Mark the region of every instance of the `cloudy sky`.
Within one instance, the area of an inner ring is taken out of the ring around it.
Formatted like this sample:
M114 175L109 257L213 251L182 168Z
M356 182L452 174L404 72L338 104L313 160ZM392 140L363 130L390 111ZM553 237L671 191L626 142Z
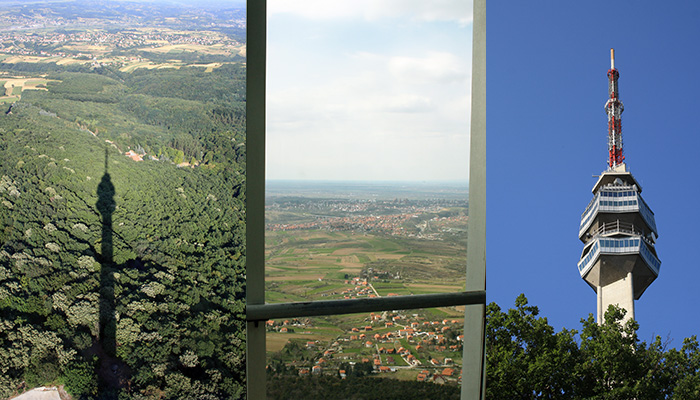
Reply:
M431 2L408 0L342 0L330 2L319 0L269 0L268 5L267 179L340 180L466 180L468 175L469 115L470 110L472 5L470 1L446 0Z

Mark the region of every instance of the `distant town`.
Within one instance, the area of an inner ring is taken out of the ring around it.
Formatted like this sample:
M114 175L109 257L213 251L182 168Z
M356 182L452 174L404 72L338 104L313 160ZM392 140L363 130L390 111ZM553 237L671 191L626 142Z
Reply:
M302 201L298 199L272 198L266 208L266 212L287 212L306 214L308 220L280 223L268 223L265 228L270 231L314 230L366 232L437 240L445 233L453 233L464 230L457 226L466 224L468 217L464 211L467 201L437 199L429 200L409 200L405 199L385 200L325 199L306 199Z
M190 32L178 32L167 29L154 29L146 31L134 29L127 29L114 32L99 30L60 32L48 32L40 35L21 31L0 31L0 52L8 54L53 57L84 57L92 59L103 55L108 51L116 49L131 49L138 48L153 49L167 45L180 45L219 46L223 48L240 46L239 42L218 34L211 32L194 33ZM48 51L44 49L51 46L61 46L62 51ZM92 51L70 46L94 46Z

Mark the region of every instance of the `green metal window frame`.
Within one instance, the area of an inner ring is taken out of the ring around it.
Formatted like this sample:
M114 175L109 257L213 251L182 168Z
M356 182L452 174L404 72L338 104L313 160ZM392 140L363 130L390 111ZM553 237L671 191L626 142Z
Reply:
M471 113L468 247L466 269L466 291L453 293L387 297L364 299L265 304L264 218L265 214L265 161L267 5L266 0L248 0L247 5L247 62L246 205L246 253L247 399L260 400L266 398L266 352L265 321L272 318L285 318L318 315L332 315L389 310L427 308L443 306L465 305L464 335L461 400L483 399L485 391L485 306L486 302L485 271L485 146L486 142L485 81L486 64L485 59L485 0L473 0L472 96Z

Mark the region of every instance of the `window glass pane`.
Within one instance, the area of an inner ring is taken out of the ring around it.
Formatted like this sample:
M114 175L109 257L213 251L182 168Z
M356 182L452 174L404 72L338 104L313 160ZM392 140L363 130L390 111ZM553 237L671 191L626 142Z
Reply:
M342 1L332 2L269 2L267 111L266 290L267 302L358 298L460 291L464 289L466 246L471 56L471 3L444 10L438 4ZM302 330L325 342L337 337L350 339L353 317L310 318ZM444 315L451 320L463 315L463 307L408 312L412 323L441 323ZM269 332L268 352L275 353L288 341L288 332ZM449 358L450 349L439 346L425 351L435 359ZM409 328L395 325L381 329L387 333ZM335 359L326 367L338 371L341 367ZM365 349L353 341L346 344L358 351ZM437 371L445 366L427 365ZM358 322L369 316L357 316Z

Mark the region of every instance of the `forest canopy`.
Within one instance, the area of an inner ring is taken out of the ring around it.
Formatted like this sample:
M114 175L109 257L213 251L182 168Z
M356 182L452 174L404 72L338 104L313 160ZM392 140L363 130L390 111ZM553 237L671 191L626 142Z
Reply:
M244 279L245 275L244 211L245 197L245 67L229 63L208 73L195 67L172 70L139 70L131 75L112 68L48 68L46 90L24 90L20 101L4 106L0 118L0 368L0 399L36 385L63 384L75 398L202 399L241 398L245 391Z

